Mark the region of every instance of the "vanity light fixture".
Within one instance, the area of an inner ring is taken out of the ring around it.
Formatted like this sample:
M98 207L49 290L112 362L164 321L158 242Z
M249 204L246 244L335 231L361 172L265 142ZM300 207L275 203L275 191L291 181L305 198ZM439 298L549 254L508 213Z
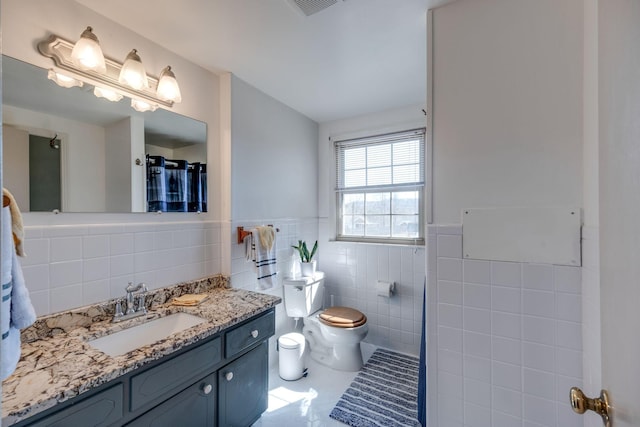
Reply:
M110 89L105 88L97 86L95 86L93 92L96 97L100 98L104 98L110 101L115 102L120 101L123 97L124 96Z
M48 72L48 79L53 81L60 86L65 88L78 87L83 87L83 82L74 78L68 76L61 73L58 73L51 69Z
M140 57L137 53L137 49L132 49L127 56L119 74L119 83L130 87L136 90L140 90L144 88L148 88L147 76Z
M106 68L105 59L103 54L97 37L93 32L92 27L88 26L81 35L80 38L75 44L72 50L71 57L74 64L78 67L85 70L92 70L101 73L106 73Z
M158 106L171 107L176 103L181 101L181 95L175 76L170 67L166 67L162 72L160 77L163 81L161 86L158 79L146 74L136 50L132 50L123 64L103 56L100 49L100 53L105 65L104 71L100 71L99 67L89 67L90 61L85 59L84 63L74 59L74 51L86 52L91 49L82 47L95 42L92 49L96 53L99 48L96 37L93 33L91 27L87 27L80 40L75 44L56 35L52 35L38 43L37 48L42 55L51 58L57 68L52 71L59 74L59 69L64 71L67 76L95 87L94 94L113 100L118 100L117 96L125 96L132 99L132 107L139 111L154 111ZM112 91L115 95L105 96L105 90ZM81 54L79 58L88 58Z
M172 71L171 66L166 66L162 71L160 75L157 90L157 96L161 99L169 101L172 101L176 103L180 103L182 99L180 89L177 82L175 75Z
M131 99L131 107L135 110L141 112L151 111L155 111L158 107L158 105L156 104L151 104L145 101L135 99Z

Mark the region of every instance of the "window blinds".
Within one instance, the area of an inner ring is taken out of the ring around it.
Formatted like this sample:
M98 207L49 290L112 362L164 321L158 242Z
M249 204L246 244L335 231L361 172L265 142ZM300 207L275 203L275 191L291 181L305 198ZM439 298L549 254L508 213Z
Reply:
M391 189L414 188L424 186L425 166L425 128L363 138L335 141L336 159L336 192L356 192Z

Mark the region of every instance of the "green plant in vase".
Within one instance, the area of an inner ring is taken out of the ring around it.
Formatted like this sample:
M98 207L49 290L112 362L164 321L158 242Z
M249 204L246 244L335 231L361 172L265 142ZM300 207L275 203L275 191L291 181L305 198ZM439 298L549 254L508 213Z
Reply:
M291 247L297 250L300 257L300 268L302 276L314 276L316 269L316 260L312 259L316 252L318 247L318 241L316 240L314 245L311 251L309 252L306 242L298 239L298 245Z

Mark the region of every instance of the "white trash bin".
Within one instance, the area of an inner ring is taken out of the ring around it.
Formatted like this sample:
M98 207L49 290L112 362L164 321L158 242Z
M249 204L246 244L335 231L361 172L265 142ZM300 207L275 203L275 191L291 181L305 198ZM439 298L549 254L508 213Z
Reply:
M278 340L279 362L279 375L282 379L290 381L296 380L302 377L304 373L304 362L305 340L304 336L299 333L288 333L281 336Z

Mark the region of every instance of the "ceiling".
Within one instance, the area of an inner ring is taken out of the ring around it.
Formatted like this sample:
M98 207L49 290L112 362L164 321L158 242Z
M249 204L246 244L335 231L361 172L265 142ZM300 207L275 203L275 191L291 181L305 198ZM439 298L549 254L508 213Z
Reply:
M77 0L82 4L199 65L214 72L229 71L246 82L319 123L407 106L424 104L426 95L426 12L428 7L443 3L448 0L342 0L308 17L290 0L111 0Z

